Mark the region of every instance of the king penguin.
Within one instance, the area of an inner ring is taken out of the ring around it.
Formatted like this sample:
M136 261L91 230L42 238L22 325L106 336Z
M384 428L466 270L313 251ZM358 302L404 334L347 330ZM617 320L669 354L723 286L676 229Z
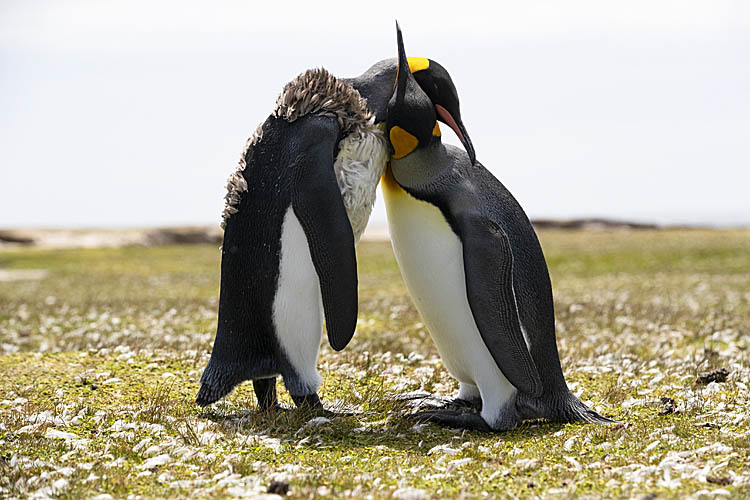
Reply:
M387 131L394 150L382 184L394 253L408 289L448 371L460 382L457 403L481 410L468 412L449 404L445 408L415 413L414 418L453 427L485 431L511 430L525 418L542 418L558 421L612 422L596 413L570 393L563 376L556 344L552 291L547 267L538 239L526 215L509 191L487 170L458 148L443 145L434 106L409 71L401 33L397 28L399 69L395 89L387 109Z
M220 399L243 381L252 379L260 410L277 406L276 377L280 375L296 406L323 410L317 393L322 379L316 369L324 316L329 343L334 350L343 350L355 332L358 303L355 246L367 223L380 178L391 151L384 133L386 111L396 73L396 58L376 63L360 77L340 80L322 69L308 70L286 85L277 101L276 108L248 141L238 167L228 180L223 217L224 239L222 249L220 294L217 331L210 360L203 373L196 402L203 407ZM437 62L424 58L412 58L409 62L449 124L462 138L471 156L474 150L461 120L456 91L448 73Z

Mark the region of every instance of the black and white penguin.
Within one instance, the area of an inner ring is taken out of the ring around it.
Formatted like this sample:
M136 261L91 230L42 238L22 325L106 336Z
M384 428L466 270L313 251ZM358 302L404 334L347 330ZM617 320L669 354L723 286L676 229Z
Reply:
M343 350L355 331L358 303L355 246L365 228L375 199L376 188L391 151L384 133L386 110L396 73L396 59L379 62L358 78L338 79L321 69L307 71L288 84L278 98L275 110L248 141L236 171L229 177L223 219L224 234L217 332L211 358L202 375L196 402L203 407L218 400L243 381L252 380L261 410L277 406L276 378L279 374L297 407L323 408L317 393L321 380L316 366L324 316L332 349ZM417 57L411 61L432 98L474 155L470 140L461 121L455 88L447 72L436 62Z
M393 247L402 276L447 369L460 383L457 403L481 409L481 413L464 411L451 404L444 408L416 413L416 419L455 427L485 431L511 430L524 418L543 418L559 421L611 422L594 412L571 393L565 383L556 347L552 290L546 262L534 230L518 202L490 172L459 149L442 144L435 108L408 70L400 29L398 33L399 65L396 87L387 109L387 131L394 150L382 184Z

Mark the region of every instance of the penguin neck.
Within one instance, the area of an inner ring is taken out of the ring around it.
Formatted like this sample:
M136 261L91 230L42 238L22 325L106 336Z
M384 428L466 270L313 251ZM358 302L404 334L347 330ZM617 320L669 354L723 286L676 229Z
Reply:
M408 191L430 182L444 173L453 163L448 156L447 150L438 137L428 145L421 147L401 159L391 159L391 168L394 179L398 184Z
M376 63L361 75L353 78L346 78L341 79L353 86L368 103L368 107L375 115L375 121L378 123L385 121L387 114L387 105L393 91L393 85L395 80L397 67L397 59L391 58Z

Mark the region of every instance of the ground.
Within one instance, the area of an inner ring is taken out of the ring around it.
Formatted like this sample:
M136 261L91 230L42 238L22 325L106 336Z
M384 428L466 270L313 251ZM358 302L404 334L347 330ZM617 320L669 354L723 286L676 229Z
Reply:
M750 230L665 230L661 231L543 231L540 235L552 274L562 364L571 389L600 412L622 423L610 426L529 422L512 432L490 435L415 424L402 416L409 410L391 398L401 392L423 390L450 396L458 384L447 374L404 288L388 243L363 243L359 249L360 317L353 342L340 354L323 345L319 364L324 381L320 393L328 406L349 406L357 414L329 420L295 412L259 415L250 384L243 384L223 401L204 410L192 403L214 339L220 255L216 245L65 250L27 249L0 252L0 464L0 497L120 498L243 497L289 488L290 497L423 498L472 497L606 498L750 497Z

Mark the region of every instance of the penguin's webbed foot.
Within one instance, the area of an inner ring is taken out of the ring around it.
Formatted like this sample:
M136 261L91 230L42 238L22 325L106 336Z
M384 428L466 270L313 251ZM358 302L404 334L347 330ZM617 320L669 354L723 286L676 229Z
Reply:
M459 398L454 398L435 396L433 396L429 399L423 400L419 406L419 410L450 410L463 411L468 410L481 411L482 407L482 403L481 399L470 400Z
M420 423L432 423L447 427L485 432L493 432L493 430L478 413L457 411L453 410L426 410L406 416L409 420L415 420Z
M303 410L316 411L325 409L324 408L316 392L311 394L303 395L291 395L292 400L298 409Z
M454 407L466 409L472 409L481 412L482 408L482 402L481 398L474 399L470 400L458 398L455 398L448 403L448 407Z
M321 416L329 418L340 416L353 416L352 412L330 410L325 408L316 393L300 396L291 395L292 399L299 410L308 412L316 416Z
M480 398L470 400L458 398L453 398L434 395L423 391L415 391L417 392L404 393L396 395L392 399L396 401L403 402L415 409L424 410L453 410L472 409L480 412L482 408L482 402Z

